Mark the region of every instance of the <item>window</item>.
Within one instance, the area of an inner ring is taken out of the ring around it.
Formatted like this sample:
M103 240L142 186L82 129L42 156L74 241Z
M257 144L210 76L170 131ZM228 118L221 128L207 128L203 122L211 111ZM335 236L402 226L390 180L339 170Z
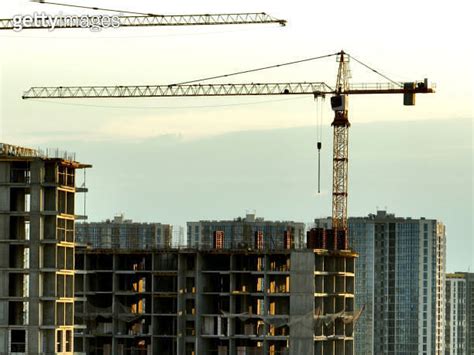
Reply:
M26 352L26 330L20 329L13 329L11 330L10 343L11 351L12 353L17 352L23 353Z

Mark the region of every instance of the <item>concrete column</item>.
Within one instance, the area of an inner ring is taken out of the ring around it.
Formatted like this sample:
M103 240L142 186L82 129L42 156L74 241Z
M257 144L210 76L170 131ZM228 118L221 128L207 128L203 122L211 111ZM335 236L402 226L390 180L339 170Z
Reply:
M191 290L187 290L186 293L180 291L186 289L186 256L180 253L176 253L178 260L178 271L177 282L178 286L177 307L177 355L185 353L186 321L185 308L185 300L186 294Z
M8 301L7 299L9 291L9 273L7 269L9 260L9 251L10 243L2 243L0 246L0 257L3 262L1 262L0 271L0 297L4 297L5 300L0 301L0 327L2 327L0 330L0 353L8 353L8 329L4 329L3 327L8 327L9 322ZM8 240L10 237L9 227L10 215L0 215L0 240ZM8 187L0 187L0 207L0 211L9 211L5 204L9 201L7 197ZM6 177L7 176L5 170L9 169L9 163L0 163L0 173L4 173L0 177L0 181L7 182Z
M200 336L201 334L201 314L202 310L203 298L202 291L203 293L202 279L203 275L201 271L202 269L203 257L201 253L197 251L196 256L196 288L195 305L196 309L195 316L196 338L196 355L205 355L205 350L203 347L202 341Z
M269 278L268 276L268 272L270 269L270 258L268 254L266 254L262 257L264 257L264 291L263 289L264 297L264 302L265 316L269 316L270 303L269 301L268 294L267 292L270 286ZM264 338L265 336L264 345L264 353L268 355L269 349L268 339L267 341L265 337L269 334L270 328L269 324L268 323L264 323Z
M314 294L315 290L314 281L314 273L315 257L313 251L308 249L304 250L292 250L291 255L291 261L290 278L291 282L290 289L290 355L299 355L301 354L310 355L314 353Z
M230 290L229 309L229 314L236 314L236 304L235 300L236 296L232 292L236 290L236 274L231 272L229 283ZM235 336L235 317L228 317L229 341L229 354L235 354L236 352L234 334ZM236 262L235 260L236 256L231 254L231 269L235 271L235 266Z
M30 230L29 253L30 257L29 284L29 309L28 346L28 353L35 354L42 352L41 345L40 345L42 334L39 328L41 324L40 307L39 297L41 296L42 285L39 284L43 281L40 276L40 271L42 267L41 262L41 257L40 253L41 245L40 241L43 239L43 226L41 214L42 210L42 190L41 185L44 167L44 161L37 160L31 163L31 168L30 205Z
M112 301L113 327L114 331L112 337L112 354L118 354L117 339L115 336L116 332L117 334L118 324L117 318L118 312L118 307L116 301L116 294L117 290L116 279L116 275L115 270L117 269L118 265L118 257L120 256L114 253L112 263L113 263L112 272Z
M151 326L151 334L155 334L155 330L157 326L157 325L154 306L155 302L155 291L154 293L155 287L155 281L156 275L155 277L154 271L156 271L155 264L155 257L156 253L152 253L151 256L151 268L153 272L151 274L151 295L152 309L151 314L152 312L150 328ZM155 342L153 337L151 337L151 351L153 355L157 350L155 352L154 346ZM179 348L179 343L178 346Z

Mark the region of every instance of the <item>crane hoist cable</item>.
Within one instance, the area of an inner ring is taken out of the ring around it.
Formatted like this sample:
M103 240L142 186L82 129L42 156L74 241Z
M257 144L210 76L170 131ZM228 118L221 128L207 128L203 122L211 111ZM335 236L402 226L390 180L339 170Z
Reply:
M322 146L322 145L319 138L321 129L320 122L320 102L319 98L316 94L314 97L316 112L316 129L317 149L318 153L317 168L318 191L318 195L320 192L320 153Z
M271 69L279 68L284 66L288 66L330 57L340 55L342 52L338 52L314 57L304 58L304 59L287 62L273 65L256 68L234 72L231 73L212 76L199 79L195 79L172 84L170 86L184 85L202 82L210 80L219 79L245 74ZM366 64L354 57L346 53L347 57L354 59L358 63L368 69L380 76L384 78L397 86L402 87L403 84L392 79Z
M402 87L403 85L399 82L393 80L387 76L383 74L366 64L349 54L348 53L348 57L354 60L361 65L365 67L375 73L387 80L398 86Z
M338 53L334 53L313 57L307 58L299 60L288 62L262 67L246 70L225 74L208 77L181 82L169 85L172 86L184 85L188 84L201 82L215 79L219 79L228 77L260 71L271 69L297 64L335 56L340 54L340 52L336 52Z
M322 131L323 113L323 109L325 102L325 95L315 95L316 107L316 112L317 128L316 132L317 138L318 162L317 170L318 188L318 195L321 191L320 187L321 185L321 166L320 162L321 158L322 140Z

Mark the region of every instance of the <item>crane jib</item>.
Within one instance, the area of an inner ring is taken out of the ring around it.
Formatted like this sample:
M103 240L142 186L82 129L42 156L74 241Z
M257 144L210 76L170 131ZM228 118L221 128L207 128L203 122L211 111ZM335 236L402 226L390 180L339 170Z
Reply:
M275 18L265 13L233 13L231 14L202 14L180 15L131 16L111 16L116 26L105 26L102 21L102 28L135 27L162 26L228 25L259 24L278 24L282 26L286 26L286 20ZM101 15L87 15L79 16L71 15L51 16L43 14L38 17L38 15L28 15L16 16L10 19L0 19L0 30L12 30L16 31L30 29L69 29L90 27L83 24L102 19L107 16Z
M218 84L166 85L111 86L45 87L32 87L24 93L23 99L40 98L122 98L145 97L174 97L197 96L246 96L269 95L305 95L322 96L335 93L333 88L323 82L292 82L288 83L261 83L239 84ZM382 84L356 84L350 85L348 90L343 94L350 95L373 94L402 94L431 93L435 90L431 88L421 88L407 89L389 84Z

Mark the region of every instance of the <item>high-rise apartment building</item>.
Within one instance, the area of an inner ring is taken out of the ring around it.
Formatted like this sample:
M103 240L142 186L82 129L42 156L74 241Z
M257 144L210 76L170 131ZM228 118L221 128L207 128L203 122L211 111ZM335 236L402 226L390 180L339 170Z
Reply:
M433 354L440 355L444 353L444 339L445 321L444 316L445 294L445 257L446 253L445 228L439 221L423 218L417 219L397 217L384 211L378 211L365 217L349 219L349 245L360 256L356 261L355 308L365 308L355 327L356 354ZM332 221L328 218L315 220L316 226L329 228Z
M221 231L226 237L223 247L226 249L243 249L253 246L256 233L262 233L265 237L265 241L271 248L282 249L286 240L283 235L291 236L291 241L296 249L302 248L305 244L305 227L304 223L300 223L283 221L266 221L262 218L256 217L255 214L247 214L245 218L240 217L233 220L219 221L209 221L187 222L187 234L188 248L205 249L213 248L214 235L215 231Z
M91 166L76 162L73 155L57 151L46 152L0 143L0 354L73 354L74 314L74 260L75 246L74 223L78 217L75 212L75 193L87 191L84 187L76 189L76 171Z
M474 273L462 273L465 275L466 283L466 322L467 328L466 347L466 351L468 355L474 354Z
M463 354L470 355L474 354L474 273L464 272L456 272L455 274L446 274L446 330L445 334L446 338L446 354Z
M172 244L172 228L170 225L158 223L140 223L124 218L123 213L110 220L109 219L103 222L90 222L78 223L76 226L76 238L78 243L84 243L93 248L134 250L132 249L163 249L170 248Z
M181 249L163 249L157 248L129 249L91 243L76 253L76 268L81 271L76 281L76 296L85 302L77 302L76 323L85 325L76 332L76 353L98 354L223 355L257 354L262 355L312 355L353 355L353 323L360 313L354 306L354 261L357 255L347 248L343 240L336 243L321 230L309 232L306 244L303 224L292 222L270 222L248 216L234 221L190 222L188 226L193 233L198 228L194 246Z
M445 342L445 355L467 355L467 322L466 301L467 297L466 288L466 278L464 274L458 273L446 275L446 319Z

